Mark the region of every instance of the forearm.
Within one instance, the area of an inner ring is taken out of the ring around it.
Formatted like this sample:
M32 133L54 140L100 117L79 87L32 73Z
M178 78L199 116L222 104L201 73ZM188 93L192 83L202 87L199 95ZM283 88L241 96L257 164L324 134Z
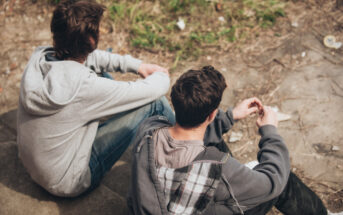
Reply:
M262 137L259 145L260 149L258 156L259 164L252 170L232 158L226 164L223 169L223 176L224 178L232 189L232 195L234 195L240 205L247 209L254 207L264 202L272 199L278 196L282 192L286 185L288 180L290 169L290 164L288 151L281 137L277 133L276 128L269 125L267 126L263 126L260 130Z
M234 123L234 121L231 108L229 108L225 113L223 110L219 109L217 114L213 122L208 126L206 130L204 140L206 146L206 143L217 143L221 142L222 138L222 135L230 130Z
M129 55L126 55L122 56L118 54L114 54L104 51L100 50L96 50L90 54L87 59L84 65L90 68L97 73L106 72L111 72L118 71L123 73L130 72L134 73L138 73L138 69L142 61L133 57Z
M169 77L163 73L155 73L147 78L133 82L125 82L115 81L97 77L91 78L85 82L82 98L83 98L83 110L86 121L88 121L132 109L146 104L164 95L169 90Z

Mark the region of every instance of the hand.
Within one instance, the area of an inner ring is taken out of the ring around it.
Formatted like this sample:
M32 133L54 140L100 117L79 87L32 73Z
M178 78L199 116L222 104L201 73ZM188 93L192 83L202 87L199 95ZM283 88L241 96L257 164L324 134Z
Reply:
M271 107L267 106L264 106L262 111L256 122L258 127L260 127L266 125L274 125L276 127L278 126L278 122L276 112L273 111Z
M254 97L254 98L245 99L234 108L232 112L233 112L233 116L234 120L237 120L242 119L248 116L253 113L258 112L256 111L261 111L263 107L261 101L257 98Z
M147 77L155 72L162 72L166 73L169 77L169 73L167 69L162 67L155 64L148 64L142 63L139 68L138 71L139 74L144 78L146 78Z

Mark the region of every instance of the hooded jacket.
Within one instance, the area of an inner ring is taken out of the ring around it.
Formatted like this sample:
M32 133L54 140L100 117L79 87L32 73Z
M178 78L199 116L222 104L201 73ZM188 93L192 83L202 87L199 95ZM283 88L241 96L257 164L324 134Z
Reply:
M164 172L171 172L171 174L160 174L161 170L156 164L154 156L154 135L157 129L170 126L165 117L159 116L152 117L146 120L141 124L134 142L131 182L128 197L128 204L131 214L141 215L150 214L158 215L181 214L204 214L209 215L214 214L219 215L244 214L245 211L274 198L281 194L287 183L290 171L290 162L287 148L274 126L270 125L262 126L259 130L261 137L259 144L260 149L257 156L259 164L251 169L240 163L228 154L220 151L214 146L222 142L222 134L228 131L234 123L231 110L225 112L220 109L215 119L207 128L204 139L204 144L208 147L196 157L194 161L187 166L178 169L164 168ZM202 174L192 177L193 171L200 163L204 166L210 166L216 170L209 174ZM185 189L185 184L190 184L200 188ZM203 182L199 181L202 176Z
M91 178L89 167L89 162L92 144L96 134L99 122L99 118L132 109L146 104L165 94L169 87L169 77L161 72L156 72L145 79L132 82L124 82L98 77L97 73L104 71L137 72L141 61L133 58L129 55L123 56L97 50L90 54L84 64L73 61L61 61L53 58L54 50L50 47L40 47L35 50L26 67L22 78L20 92L17 127L18 128L17 139L19 151L19 156L32 179L51 193L58 196L75 196L83 192L90 186Z

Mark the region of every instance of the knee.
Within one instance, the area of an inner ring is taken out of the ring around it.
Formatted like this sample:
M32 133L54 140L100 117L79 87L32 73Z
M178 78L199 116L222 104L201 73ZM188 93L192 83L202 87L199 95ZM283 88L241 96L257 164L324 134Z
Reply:
M157 114L162 115L163 115L168 118L169 122L171 122L173 125L175 122L175 118L174 113L166 97L164 96L162 96L154 102L156 106L156 110Z

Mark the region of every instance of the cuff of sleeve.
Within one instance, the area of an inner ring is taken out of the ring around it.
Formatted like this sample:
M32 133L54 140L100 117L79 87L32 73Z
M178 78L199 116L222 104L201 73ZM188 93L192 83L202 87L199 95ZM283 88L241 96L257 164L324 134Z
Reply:
M227 113L227 114L229 118L229 120L230 120L232 125L238 121L239 120L234 120L233 115L233 111L232 113L233 108L232 107L228 108Z
M141 60L131 57L128 59L127 66L128 64L127 68L127 72L129 72L133 73L138 74L138 70L142 62Z
M261 136L262 137L269 135L276 134L277 134L277 128L273 125L263 125L265 126L261 126L259 129L259 132Z

